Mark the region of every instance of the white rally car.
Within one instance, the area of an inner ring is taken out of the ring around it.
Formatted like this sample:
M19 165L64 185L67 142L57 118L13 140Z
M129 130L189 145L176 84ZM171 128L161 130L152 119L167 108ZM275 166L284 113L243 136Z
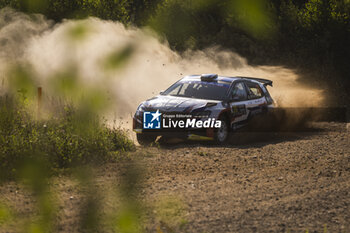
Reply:
M238 76L234 77L226 77L215 74L206 74L202 75L193 75L187 76L178 81L159 95L145 101L139 105L133 119L133 129L137 134L137 138L140 144L147 144L152 142L159 136L168 136L183 137L194 140L214 140L219 143L224 143L227 139L230 131L233 131L243 126L256 116L267 112L274 107L274 102L267 89L267 85L272 86L272 81L265 79ZM190 124L195 122L189 120L197 117L203 121L206 119L220 122L219 127L214 127L214 124L208 123L208 127L194 127L202 124ZM179 121L186 117L191 119L188 120L189 124L183 123L189 127L168 127L169 123L173 123L175 120ZM167 119L168 116L178 117L180 119ZM152 114L149 119L147 114ZM155 122L159 124L152 124Z

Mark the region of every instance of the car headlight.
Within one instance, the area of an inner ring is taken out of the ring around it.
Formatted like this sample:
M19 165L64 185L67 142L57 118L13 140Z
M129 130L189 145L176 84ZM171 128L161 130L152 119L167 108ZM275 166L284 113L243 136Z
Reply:
M135 115L137 116L141 116L142 115L144 111L144 107L143 104L140 104L137 109Z

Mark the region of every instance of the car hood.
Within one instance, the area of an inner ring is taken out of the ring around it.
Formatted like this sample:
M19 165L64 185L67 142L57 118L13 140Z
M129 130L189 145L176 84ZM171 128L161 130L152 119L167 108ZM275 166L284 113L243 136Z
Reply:
M199 99L188 98L171 96L163 96L161 95L148 100L143 103L143 105L146 111L154 111L158 110L162 112L182 112L189 113L193 111L194 110L200 111L205 109L208 103L219 103L220 101L211 100Z

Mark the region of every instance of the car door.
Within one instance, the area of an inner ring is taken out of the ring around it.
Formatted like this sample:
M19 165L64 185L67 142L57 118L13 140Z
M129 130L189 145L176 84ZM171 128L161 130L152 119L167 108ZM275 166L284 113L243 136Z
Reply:
M248 114L248 118L250 118L254 116L262 113L266 111L267 106L267 102L263 91L258 83L249 81L245 81L246 89L247 89L248 99L247 106L246 104Z
M236 128L240 126L248 117L249 113L247 110L247 107L250 101L248 99L248 95L245 83L243 81L239 81L239 82L234 83L233 87L231 90L230 96L230 100L231 120L231 128Z

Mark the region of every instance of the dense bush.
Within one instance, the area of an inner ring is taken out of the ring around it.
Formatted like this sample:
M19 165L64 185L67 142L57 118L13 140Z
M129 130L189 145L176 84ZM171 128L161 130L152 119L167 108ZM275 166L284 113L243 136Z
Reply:
M123 131L106 127L97 117L90 117L88 125L79 125L80 114L71 107L65 107L62 115L48 120L34 120L32 115L27 111L23 103L7 96L4 96L0 98L0 165L1 177L16 175L16 170L22 162L32 158L36 158L44 160L52 169L59 168L64 168L80 164L92 163L95 164L113 160L118 152L123 151L133 150L134 146Z
M120 21L126 24L144 21L147 15L156 5L159 0L97 0L34 0L2 0L0 3L0 7L8 6L25 12L34 13L40 13L44 14L49 18L59 21L65 18L80 18L88 16L95 16L103 19L116 20Z

